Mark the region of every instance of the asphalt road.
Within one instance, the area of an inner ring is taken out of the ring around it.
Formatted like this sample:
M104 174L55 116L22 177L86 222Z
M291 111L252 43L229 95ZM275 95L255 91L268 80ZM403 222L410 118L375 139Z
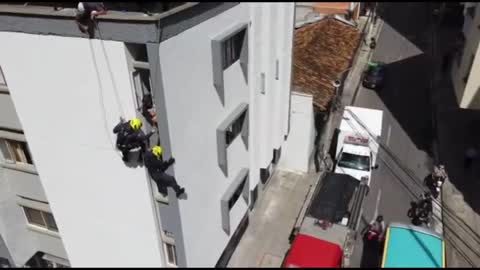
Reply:
M429 67L431 63L431 31L430 24L431 8L428 3L385 3L380 7L381 17L384 22L372 60L387 63L387 78L385 87L378 92L361 87L355 100L354 106L383 110L384 114L381 140L387 149L379 152L379 168L372 173L371 189L365 201L362 220L360 230L378 214L383 215L386 223L393 222L410 222L406 214L408 210L410 201L422 193L421 187L414 182L419 184L430 171L432 166L432 161L428 153L431 146L432 135L429 90L431 74ZM359 234L351 260L351 267L378 267L381 261L381 251L376 247L368 247L364 245Z

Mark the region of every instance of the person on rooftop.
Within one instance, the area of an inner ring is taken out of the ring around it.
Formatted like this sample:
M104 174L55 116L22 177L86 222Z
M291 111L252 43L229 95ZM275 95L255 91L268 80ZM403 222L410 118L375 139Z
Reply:
M107 11L103 3L104 2L79 2L77 8L76 16L75 17L75 21L79 28L82 33L88 33L92 38L93 34L93 26L95 18L99 15L103 15L107 13Z

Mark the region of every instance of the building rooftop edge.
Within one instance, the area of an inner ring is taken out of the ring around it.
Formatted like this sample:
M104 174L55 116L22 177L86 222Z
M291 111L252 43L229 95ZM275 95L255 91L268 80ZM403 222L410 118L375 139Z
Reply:
M18 5L0 4L0 16L3 15L35 16L61 18L69 18L74 19L75 15L75 8L66 8L56 11L51 6L28 6ZM113 10L109 10L107 14L96 17L98 21L106 20L127 21L157 21L179 12L196 6L200 2L188 2L161 13L155 13L150 16L141 12L126 12Z

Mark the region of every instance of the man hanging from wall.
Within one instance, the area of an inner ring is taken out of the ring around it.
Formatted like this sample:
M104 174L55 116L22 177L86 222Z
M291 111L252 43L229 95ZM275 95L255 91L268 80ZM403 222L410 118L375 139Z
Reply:
M79 2L76 13L75 20L79 28L82 33L88 33L91 38L93 37L94 19L99 15L103 15L107 13L103 2Z
M146 146L149 138L153 135L156 130L154 129L146 135L141 128L143 124L139 118L134 118L127 122L122 118L120 118L120 123L115 126L113 130L113 134L117 134L117 139L116 144L118 149L122 152L123 156L122 161L128 162L129 160L128 155L132 149L140 147L142 152L139 155L139 162L141 162L142 157L142 153L146 151Z
M165 187L172 187L176 193L177 197L178 197L185 192L185 189L180 187L174 177L165 173L166 170L175 162L175 158L170 158L168 161L164 162L162 156L162 148L159 146L154 146L151 150L145 153L144 163L152 179L156 182L158 190L162 194L166 195L166 191Z

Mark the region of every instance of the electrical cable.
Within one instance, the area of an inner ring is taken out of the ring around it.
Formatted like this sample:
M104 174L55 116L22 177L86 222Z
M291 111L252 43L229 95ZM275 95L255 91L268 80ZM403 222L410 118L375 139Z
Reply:
M390 166L386 160L379 155L379 157L390 170L395 177L394 177L414 198L418 199L418 195L409 188L407 186L406 182L404 182L403 178L398 176ZM474 247L464 241L458 234L453 231L455 230L448 225L443 224L444 227L450 230L452 234L453 234L466 246L470 249L470 251L480 258L480 253L476 252ZM355 120L368 132L370 136L374 138L374 142L378 143L375 138L368 129L363 126L360 119ZM357 135L361 135L357 128L347 121L347 122L352 128ZM358 118L350 109L344 109L350 112L350 113L354 118ZM446 209L440 203L439 205L437 205L441 208L444 213ZM432 212L433 216L440 220L443 219ZM401 166L397 166L403 170L406 170ZM432 199L432 201L438 203L436 200ZM471 263L471 258L467 260ZM404 171L409 177L410 175ZM463 252L462 256L466 256ZM415 183L417 182L413 179ZM466 230L466 231L468 235L468 231ZM459 248L455 247L457 250ZM423 189L423 186L420 187ZM454 246L452 242L452 246ZM462 222L464 225L463 221ZM477 242L478 244L478 239Z
M382 143L378 141L376 137L356 115L349 109L344 109L347 110L362 128L366 131L376 144L386 152L393 160L398 166L413 182L415 184L424 192L427 191L424 187L422 182L418 181L415 175L407 168L402 163L392 152L389 148ZM436 205L440 207L444 213L454 218L452 219L467 232L471 234L480 245L480 236L467 224L459 219L456 214L452 213L452 210L447 207L442 205L437 199L432 198L432 202Z

